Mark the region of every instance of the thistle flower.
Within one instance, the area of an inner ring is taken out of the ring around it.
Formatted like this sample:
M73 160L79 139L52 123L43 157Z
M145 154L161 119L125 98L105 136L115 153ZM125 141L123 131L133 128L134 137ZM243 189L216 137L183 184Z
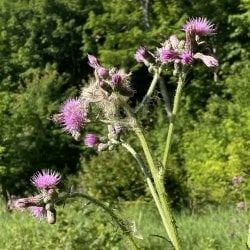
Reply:
M98 137L94 134L88 134L85 136L85 140L84 141L86 146L90 148L94 147L99 141Z
M145 58L147 54L146 48L145 48L141 46L142 47L139 47L134 56L136 61L139 62L144 62L146 58Z
M193 55L191 51L185 51L181 53L180 52L179 57L180 59L182 64L185 65L191 64L193 61Z
M64 130L70 132L73 136L77 134L79 131L84 121L85 116L83 111L81 107L81 103L79 99L68 99L63 105L61 109L61 122L64 127Z
M162 49L158 49L159 56L159 60L164 63L165 62L171 62L175 60L176 59L178 59L178 53L172 50L161 48Z
M30 208L30 212L32 216L36 217L38 219L42 219L46 217L46 211L44 207L36 206L31 206Z
M111 81L114 86L119 85L122 81L123 80L121 75L118 73L114 73L111 78Z
M214 33L215 29L213 24L205 18L199 17L195 17L197 18L190 18L182 27L183 30L190 35L193 35L206 36Z
M58 173L54 171L50 170L43 170L40 172L36 172L31 178L31 183L36 187L39 189L47 189L52 188L57 185L60 181L61 179L61 175Z
M204 64L208 67L217 67L219 65L218 60L211 56L205 55L201 53L196 53L194 56L195 59L199 59L203 61Z
M104 78L106 78L108 75L108 70L103 67L98 67L96 70L97 73L99 77Z

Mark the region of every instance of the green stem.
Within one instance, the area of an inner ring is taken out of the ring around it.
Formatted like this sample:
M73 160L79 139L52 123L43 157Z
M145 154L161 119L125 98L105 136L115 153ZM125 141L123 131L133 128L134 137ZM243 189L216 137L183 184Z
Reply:
M139 105L135 110L135 114L136 113L141 109L151 96L154 90L160 76L161 72L161 68L157 68L159 69L155 69L155 71L153 79L147 92L142 101Z
M164 185L162 177L158 174L158 171L156 167L147 143L145 138L140 128L137 128L136 131L135 131L140 141L151 172L153 177L158 194L161 204L162 210L164 214L165 222L167 226L166 229L168 235L175 249L177 250L181 249L180 245L180 241L178 235L177 230L173 216L172 216L170 207L168 202L168 198L166 194Z
M162 209L158 194L157 193L155 189L155 187L151 179L147 169L143 161L140 156L128 143L122 142L122 146L127 149L130 154L134 157L140 167L141 170L145 176L147 184L158 210L163 222L163 225L167 231L168 225L166 222L166 218L164 213Z
M176 116L178 109L179 104L181 95L185 80L185 75L184 73L180 73L179 76L178 83L174 100L173 108L169 126L168 131L163 157L162 163L163 171L163 176L165 176L166 171L167 163L169 156L171 145L173 134L174 128L174 124Z
M131 249L139 249L139 248L136 244L134 239L130 232L130 231L124 223L123 219L121 218L113 212L113 210L103 203L97 199L86 194L82 193L75 192L67 195L67 198L71 198L80 197L84 198L90 201L96 205L100 207L109 214L119 227L128 237L131 243Z

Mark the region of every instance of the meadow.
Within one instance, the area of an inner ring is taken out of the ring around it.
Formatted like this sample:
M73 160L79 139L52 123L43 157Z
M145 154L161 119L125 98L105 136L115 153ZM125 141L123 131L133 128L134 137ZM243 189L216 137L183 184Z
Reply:
M76 201L58 209L57 223L51 226L44 221L37 223L37 219L31 216L26 212L7 212L3 203L1 203L0 218L0 225L1 229L0 240L0 249L5 250L24 250L29 249L36 250L40 249L71 250L76 249L97 250L122 250L128 249L126 239L115 226L109 216L99 209L91 205ZM188 250L226 250L245 249L245 243L247 236L247 214L243 211L239 211L234 208L217 208L207 207L207 208L193 214L186 210L175 215L182 241L184 242L183 249ZM136 242L140 249L148 249L157 250L166 249L167 239L163 237L164 233L164 229L158 214L153 204L141 201L131 202L120 203L120 207L114 210L118 212L131 223L135 224L138 231L135 232ZM169 249L173 249L169 244Z

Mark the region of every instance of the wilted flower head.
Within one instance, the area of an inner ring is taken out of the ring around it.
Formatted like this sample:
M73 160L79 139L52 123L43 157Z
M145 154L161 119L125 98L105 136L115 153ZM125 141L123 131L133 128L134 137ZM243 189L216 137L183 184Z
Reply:
M147 54L146 48L141 46L142 47L139 47L135 54L135 56L134 56L136 61L139 62L145 62L143 61L147 58L145 58Z
M79 99L68 99L63 105L61 109L61 123L63 124L64 128L64 130L69 132L73 135L75 135L78 131L79 133L80 128L82 125L84 121L85 116L83 111L81 107L81 103Z
M183 65L187 65L192 63L193 61L193 55L191 51L184 51L180 53L179 56L180 60Z
M98 142L99 141L98 137L94 134L88 134L85 136L85 140L84 141L86 146L90 148L94 147Z
M16 209L22 211L26 208L32 206L36 206L41 202L42 198L42 196L38 195L37 196L33 196L25 198L21 198L19 199L13 200L11 205L12 209Z
M96 57L92 55L88 54L88 58L89 64L92 68L95 68L100 67L100 66Z
M44 207L40 206L32 206L31 205L30 210L31 215L32 215L37 218L40 219L42 219L46 217L46 209Z
M190 35L194 35L205 36L214 33L215 29L213 24L205 18L199 17L195 17L197 18L190 18L182 27L183 30Z
M219 65L218 60L211 56L205 55L201 53L196 53L194 56L195 59L199 59L203 61L204 64L208 67L217 67Z
M52 170L43 170L40 172L36 172L31 178L31 183L36 187L39 189L47 189L52 188L57 185L60 181L61 179L61 175L58 173Z

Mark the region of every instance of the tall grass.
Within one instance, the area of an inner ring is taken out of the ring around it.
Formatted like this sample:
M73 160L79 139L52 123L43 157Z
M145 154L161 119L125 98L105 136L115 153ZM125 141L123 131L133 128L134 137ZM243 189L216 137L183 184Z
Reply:
M22 213L18 212L8 213L5 209L3 203L1 203L0 214L0 250L35 250L37 249L60 250L82 249L91 250L120 250L127 249L125 238L112 224L112 220L100 210L90 205L84 205L83 203L75 202L58 210L58 222L54 225L49 225L42 221L38 221L25 212ZM183 212L176 215L176 218L183 244L183 250L241 250L245 249L245 245L247 230L247 214L243 211L237 211L231 208L225 209L220 209L207 209L202 213L191 215L187 212ZM115 210L121 213L124 218L129 220L137 238L137 244L142 249L150 249L155 250L168 249L172 249L170 243L163 237L164 231L159 217L153 205L143 202L121 203L122 209Z

